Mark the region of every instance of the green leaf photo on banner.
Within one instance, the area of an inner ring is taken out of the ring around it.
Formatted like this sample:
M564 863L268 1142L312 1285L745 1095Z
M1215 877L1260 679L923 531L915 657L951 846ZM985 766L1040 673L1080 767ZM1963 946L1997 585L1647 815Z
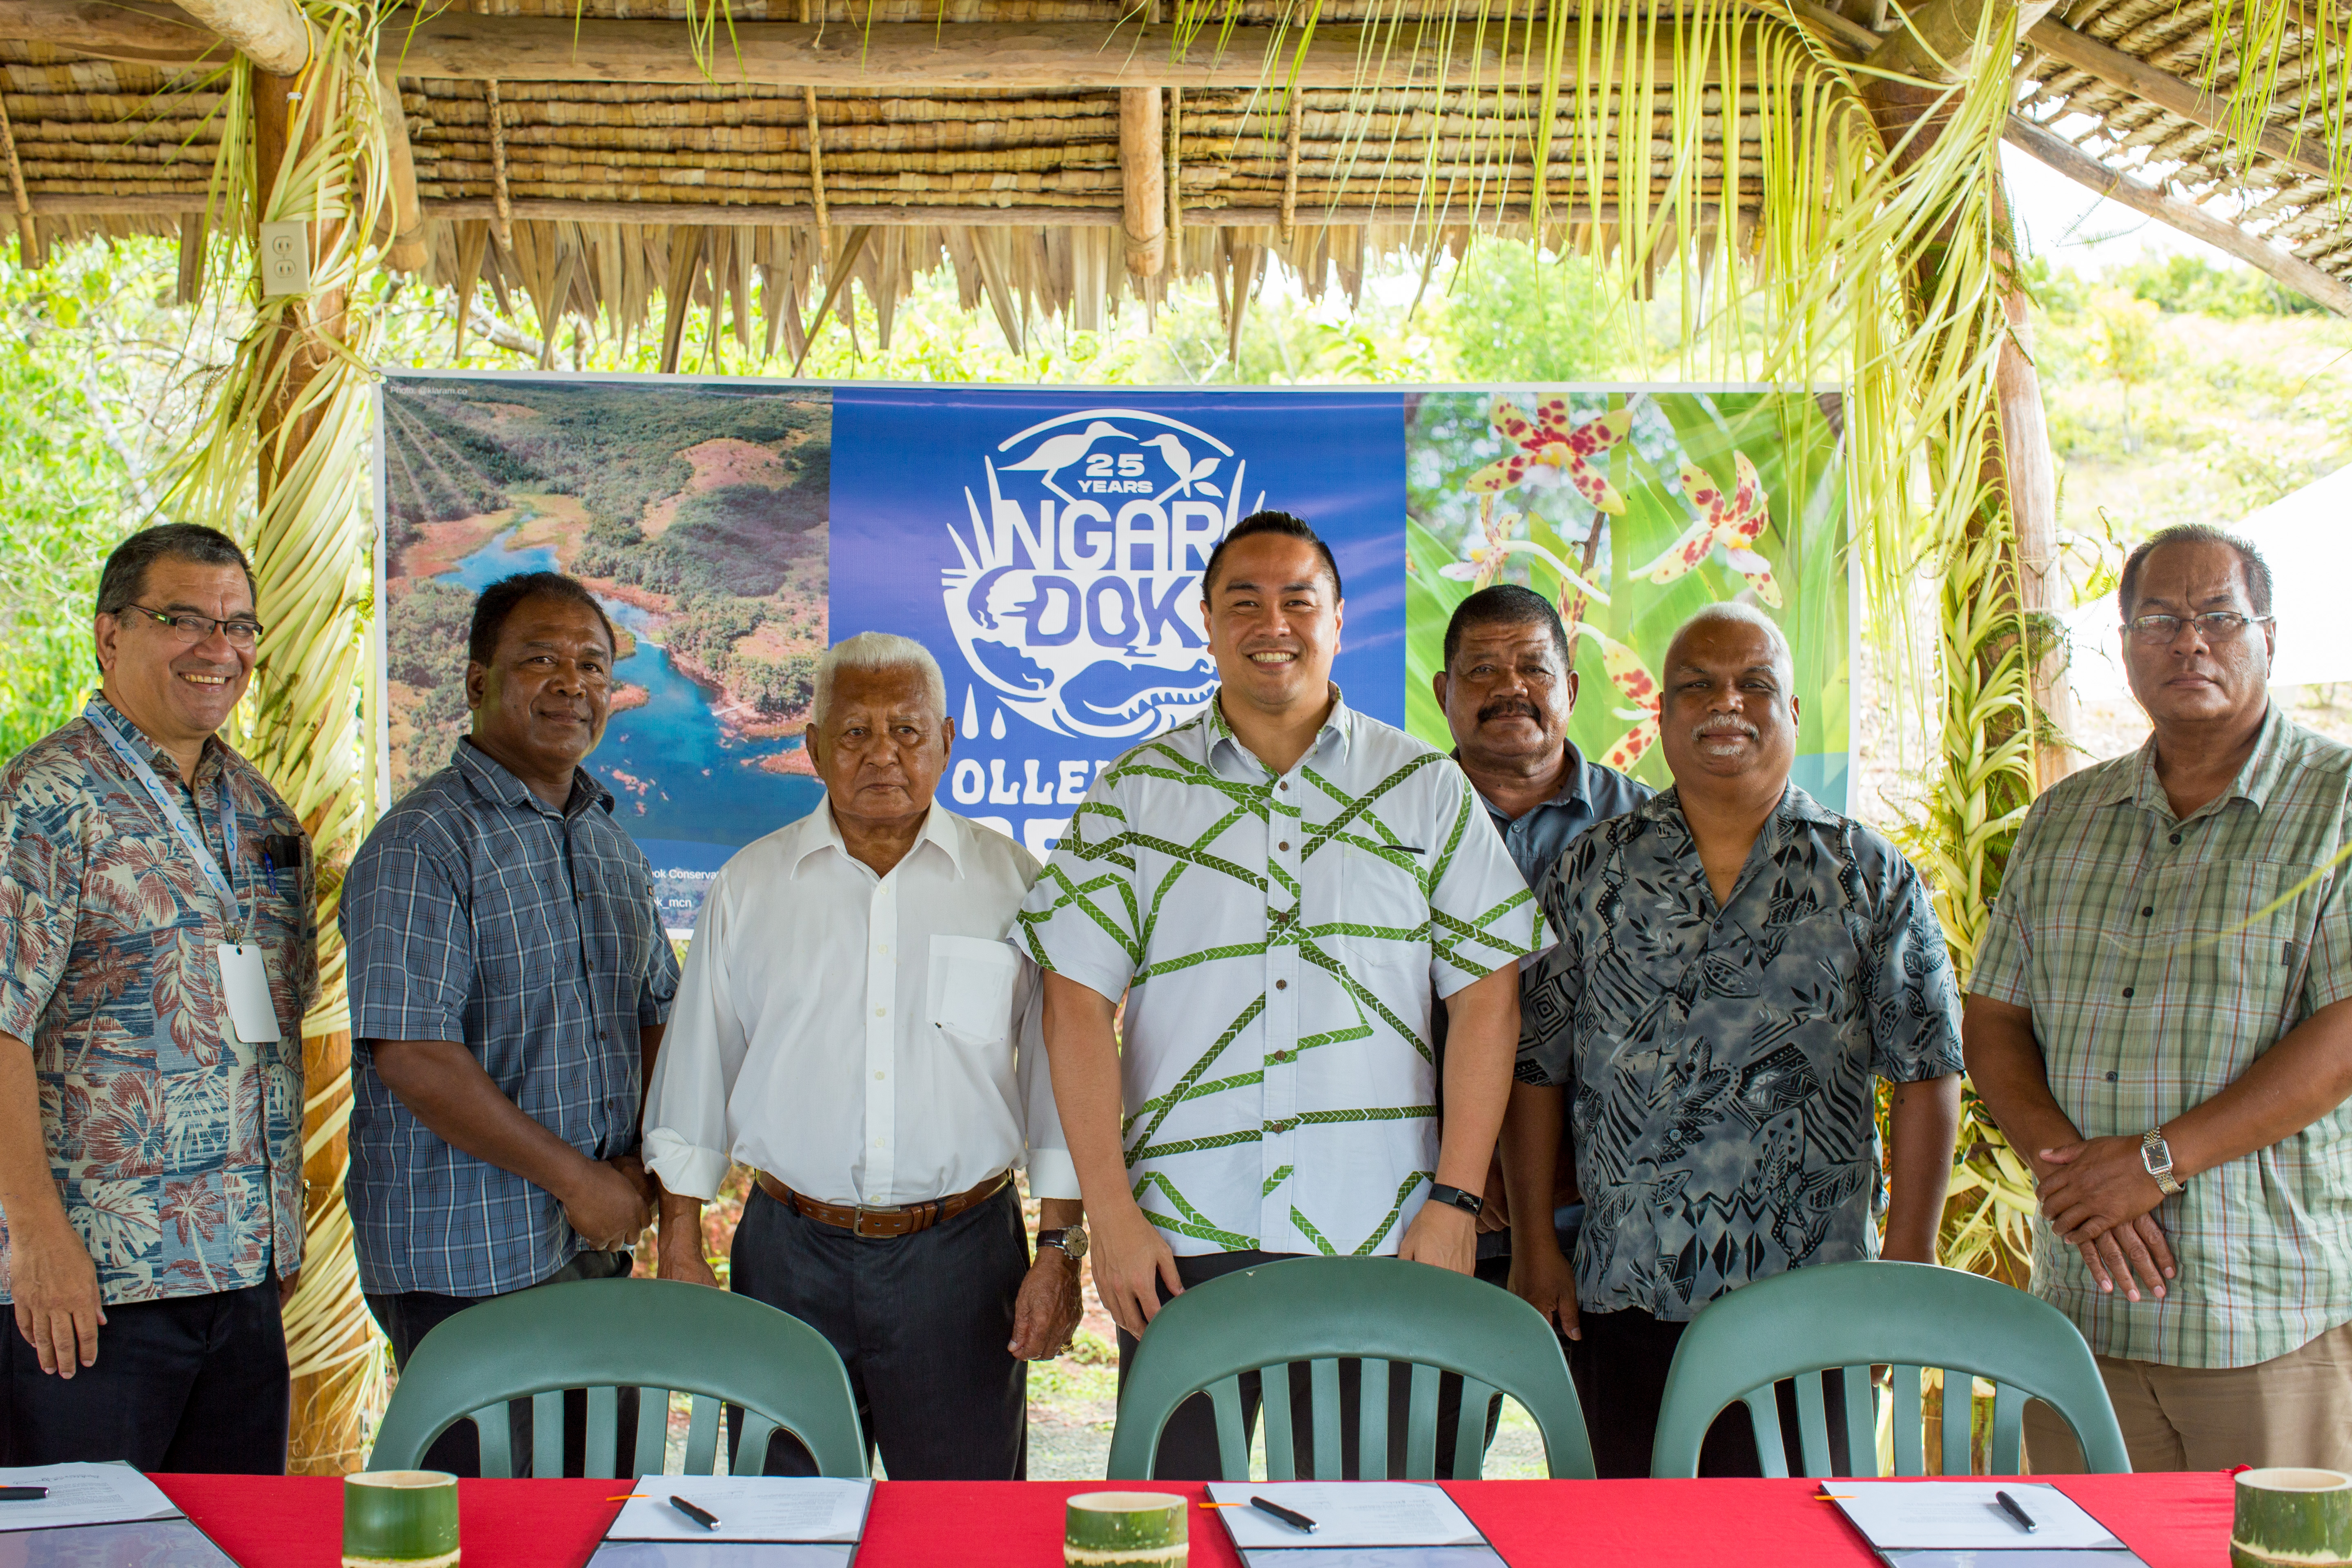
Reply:
M1660 789L1671 782L1658 738L1659 667L1675 631L1703 605L1737 599L1770 615L1791 643L1801 711L1793 781L1831 810L1847 810L1850 735L1848 689L1853 618L1842 398L1839 394L1759 387L1587 386L1475 389L1406 394L1408 552L1407 723L1416 737L1448 749L1452 742L1433 688L1450 615L1471 592L1497 582L1519 583L1556 602L1570 623L1580 692L1567 733L1584 754Z

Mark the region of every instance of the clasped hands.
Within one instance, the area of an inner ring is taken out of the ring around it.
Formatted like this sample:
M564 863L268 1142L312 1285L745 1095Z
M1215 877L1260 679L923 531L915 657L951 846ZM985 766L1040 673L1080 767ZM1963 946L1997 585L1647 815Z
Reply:
M568 1223L593 1250L611 1251L633 1248L645 1229L653 1223L657 1194L655 1182L638 1155L630 1154L602 1161L583 1159L566 1189L555 1194L562 1204Z
M2034 1162L2042 1210L2061 1241L2078 1247L2101 1290L2112 1292L2120 1284L2128 1300L2138 1301L2144 1289L2161 1300L2167 1294L2165 1281L2176 1277L2177 1264L2153 1211L2166 1195L2147 1170L2138 1137L2110 1136L2084 1140L2040 1151Z

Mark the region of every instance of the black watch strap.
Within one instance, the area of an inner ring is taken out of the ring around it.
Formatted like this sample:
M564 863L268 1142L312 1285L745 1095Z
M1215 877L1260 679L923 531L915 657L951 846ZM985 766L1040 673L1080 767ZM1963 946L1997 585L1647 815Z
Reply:
M1480 1194L1469 1192L1455 1186L1433 1183L1429 1193L1431 1201L1457 1207L1475 1216L1482 1211L1484 1200Z

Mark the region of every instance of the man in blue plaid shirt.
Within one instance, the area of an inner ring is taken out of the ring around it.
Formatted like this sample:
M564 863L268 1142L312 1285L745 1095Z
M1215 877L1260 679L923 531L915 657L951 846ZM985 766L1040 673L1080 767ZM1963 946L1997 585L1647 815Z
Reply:
M466 688L474 727L449 763L402 800L369 837L343 885L341 919L349 946L354 1047L349 1199L363 1291L401 1365L432 1327L482 1300L550 1282L628 1274L634 1243L651 1217L652 1186L637 1154L640 1100L678 978L677 963L656 914L648 861L610 815L614 798L579 764L603 736L615 643L608 617L581 584L542 572L493 583L476 604ZM478 1473L476 1430L460 1422L427 1452L426 1468ZM515 1439L525 1453L528 1405L517 1406Z

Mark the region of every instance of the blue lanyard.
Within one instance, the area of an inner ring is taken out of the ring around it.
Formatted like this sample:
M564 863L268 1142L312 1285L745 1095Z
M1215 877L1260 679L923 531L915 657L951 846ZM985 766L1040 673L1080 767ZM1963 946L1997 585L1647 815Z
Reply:
M171 792L166 789L133 742L106 712L94 706L85 709L85 716L143 787L219 896L229 913L229 941L241 945L244 939L245 918L241 902L223 869ZM225 848L234 857L237 837L237 818L233 798L224 777L217 790Z

